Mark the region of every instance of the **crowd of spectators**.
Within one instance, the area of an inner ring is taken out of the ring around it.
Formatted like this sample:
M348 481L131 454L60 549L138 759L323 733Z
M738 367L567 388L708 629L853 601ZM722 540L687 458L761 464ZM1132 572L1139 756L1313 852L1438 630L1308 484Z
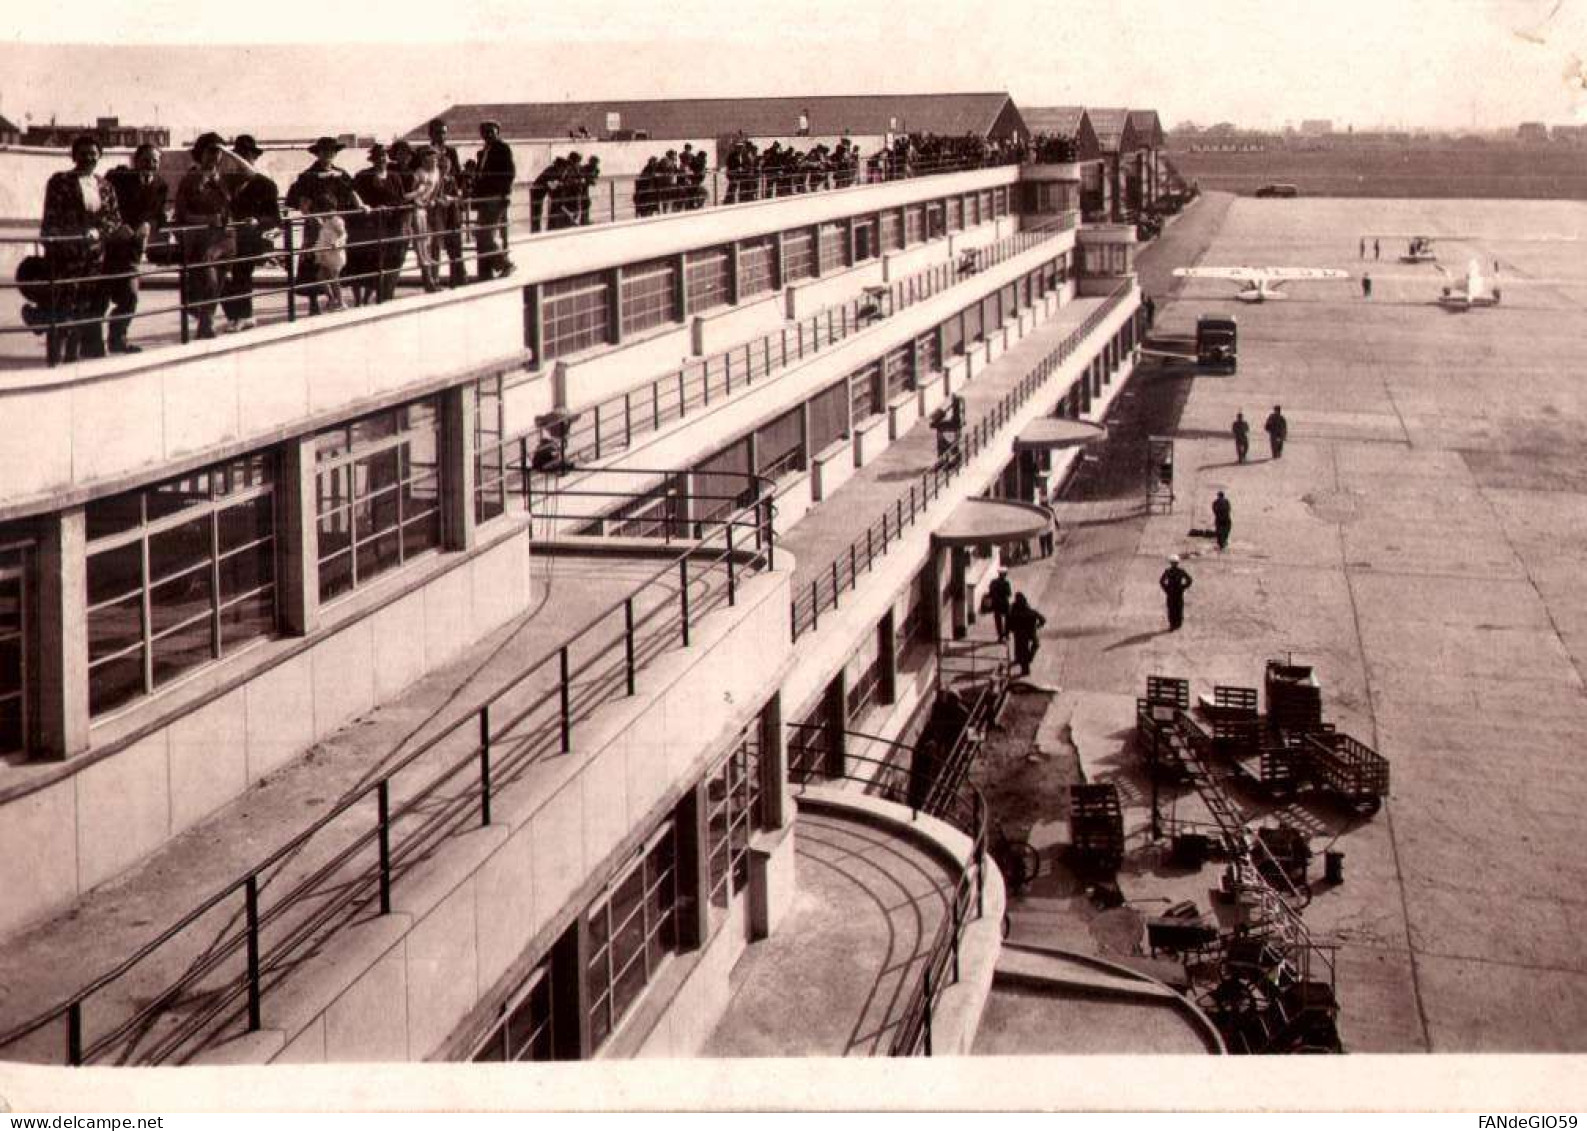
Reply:
M139 266L156 232L168 226L183 267L183 300L200 339L216 336L215 310L224 312L223 332L254 327L254 272L265 262L293 263L292 288L309 303L309 313L389 300L412 251L425 290L440 289L444 264L451 287L470 281L464 259L464 228L472 227L480 281L512 274L505 238L516 165L495 121L480 124L481 149L467 161L448 140L444 121L429 122L427 144L373 144L356 175L336 164L344 145L326 136L307 148L313 159L284 193L254 164L263 153L251 135L240 135L228 146L219 134L205 133L191 147L191 165L168 202L159 149L141 145L128 165L99 176L100 144L90 136L78 137L71 148L73 167L49 178L40 235L47 238L45 255L26 259L18 270L27 323L48 336L51 361L137 352L127 332L138 305ZM1042 136L1026 140L913 133L890 135L868 156L848 137L803 148L776 139L763 150L741 132L724 152L717 182L707 153L688 144L648 159L633 181L632 214L641 217L912 177L941 171L1026 162L1074 160L1073 140ZM528 186L531 232L590 225L601 161L572 151L541 169ZM283 205L303 216L290 257L277 248L274 235L284 225ZM627 213L614 188L610 200L611 218Z

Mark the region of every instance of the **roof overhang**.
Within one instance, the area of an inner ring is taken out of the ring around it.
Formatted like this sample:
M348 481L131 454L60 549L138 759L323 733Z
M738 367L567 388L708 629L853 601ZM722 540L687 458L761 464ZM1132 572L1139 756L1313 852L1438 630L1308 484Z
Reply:
M1014 442L1014 450L1047 451L1061 450L1097 442L1106 438L1107 432L1105 426L1085 421L1065 418L1045 417L1029 423L1019 434Z
M1050 526L1051 518L1046 510L1029 503L1000 499L973 498L963 501L932 535L934 545L960 547L989 547L1036 537Z

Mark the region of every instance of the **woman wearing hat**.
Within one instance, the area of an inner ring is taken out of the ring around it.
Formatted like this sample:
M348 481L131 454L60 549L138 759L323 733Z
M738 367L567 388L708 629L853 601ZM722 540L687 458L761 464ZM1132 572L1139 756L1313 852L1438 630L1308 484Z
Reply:
M228 178L237 251L237 257L225 286L222 308L228 320L227 330L245 330L254 327L253 276L259 264L275 250L271 235L280 225L280 210L278 189L274 181L254 165L264 153L251 135L241 134L235 140L231 150L241 161L242 170Z
M102 274L105 240L123 229L113 188L95 172L102 151L96 138L84 134L75 139L71 148L72 169L54 173L47 181L40 235L47 240L45 256L51 277L57 281L49 298L52 319L82 322L49 337L50 362L105 355L101 320L108 305L109 295L103 282L92 277Z
M367 213L350 219L346 278L351 284L357 305L388 300L394 294L397 272L405 255L405 230L401 213L404 203L404 184L401 175L391 168L389 150L378 142L367 151L368 166L353 177L353 187L360 201L369 209ZM394 265L392 246L397 249Z
M320 223L315 216L368 211L353 189L352 177L332 162L343 147L335 138L326 136L318 139L307 149L317 160L295 179L285 198L286 205L304 215L305 219L301 247L305 249L298 263L298 284L310 284L303 289L311 304L311 313L318 313L320 296L329 290L320 284L318 260L313 250L320 240Z
M221 267L216 264L234 257L235 245L228 227L230 216L230 193L220 173L223 139L217 134L207 131L196 140L191 151L194 164L179 182L175 202L175 223L181 231L184 259L187 265L184 277L185 302L197 321L196 337L200 340L214 338L213 317L220 290Z

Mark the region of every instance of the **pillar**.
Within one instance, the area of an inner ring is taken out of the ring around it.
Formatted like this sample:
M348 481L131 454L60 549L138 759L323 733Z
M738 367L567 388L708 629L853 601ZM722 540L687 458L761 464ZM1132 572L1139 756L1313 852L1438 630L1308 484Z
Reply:
M283 634L301 636L312 633L319 625L318 548L316 457L313 434L289 441L282 446L277 494L277 533L278 627Z
M897 703L897 682L896 627L894 611L890 610L882 619L878 627L879 647L879 655L881 666L878 691L881 703L888 705Z
M773 695L762 710L759 717L760 778L759 782L763 824L766 830L780 829L791 821L792 813L788 791L788 766L786 732L784 725L779 691Z
M443 392L440 405L441 427L439 467L443 550L460 551L472 549L476 541L476 513L474 504L476 477L475 447L477 407L474 384L451 387Z
M84 509L77 507L47 518L41 525L34 558L37 567L35 653L39 664L34 682L37 717L34 727L35 751L40 758L62 760L82 752L89 746L86 526Z
M968 552L964 547L954 546L949 548L950 560L950 580L952 600L951 627L953 639L963 639L967 634L972 618L966 591L966 576Z
M847 701L848 685L846 669L840 669L828 686L823 699L823 719L830 739L826 770L827 775L834 780L840 780L847 774Z

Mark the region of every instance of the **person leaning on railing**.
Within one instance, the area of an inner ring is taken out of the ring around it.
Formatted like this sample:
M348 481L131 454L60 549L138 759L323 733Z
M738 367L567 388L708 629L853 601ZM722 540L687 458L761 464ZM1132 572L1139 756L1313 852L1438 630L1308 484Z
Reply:
M227 319L226 332L254 329L253 276L262 261L275 250L271 235L281 224L278 185L253 164L264 154L252 135L241 134L233 141L232 152L247 163L242 172L232 174L228 180L236 247L236 260L223 287L222 309Z
M230 218L230 195L219 170L223 141L218 134L206 132L196 140L191 151L195 164L183 177L177 188L175 221L182 231L185 289L184 301L197 322L196 339L214 339L213 318L216 302L220 295L220 270L216 263L235 257L235 243L228 225Z
M447 203L445 196L446 179L441 169L441 154L431 146L421 146L416 150L417 164L411 176L411 184L403 199L412 208L408 227L426 293L439 291L439 240L431 233Z
M134 151L131 166L120 166L105 176L114 192L118 209L129 234L124 238L112 238L106 242L104 270L109 279L106 284L111 306L108 349L114 353L138 353L140 348L128 342L129 325L138 305L139 280L136 272L152 232L165 222L168 187L158 174L161 157L159 149L149 144L142 144Z
M468 280L463 260L462 224L463 220L462 200L469 194L464 178L463 163L456 148L446 144L447 126L443 120L435 119L428 124L429 146L437 153L442 182L437 204L431 209L430 222L449 261L449 285L455 287L466 284Z
M353 190L369 212L349 218L347 261L345 271L355 305L386 301L393 297L398 274L405 251L406 228L401 210L405 204L407 185L401 172L391 167L388 148L376 142L367 152L368 166L353 176ZM395 256L391 250L394 243L398 250Z
M500 123L488 119L479 126L483 146L479 152L475 184L477 221L476 246L479 279L483 281L512 274L515 269L506 252L509 200L515 178L513 151L500 138Z
M40 233L46 240L46 259L54 285L49 296L50 320L79 322L49 337L50 363L105 356L101 323L108 303L107 290L102 280L106 243L123 231L113 187L94 172L102 152L97 139L84 134L73 141L71 153L74 168L53 174L47 182Z
M319 299L330 291L329 280L322 281L319 276L320 256L316 253L322 223L315 215L368 211L353 189L352 179L346 171L333 164L334 158L344 147L335 138L320 137L307 150L316 157L314 163L300 174L289 188L285 200L286 206L306 216L297 271L297 283L309 301L311 314L319 313Z

